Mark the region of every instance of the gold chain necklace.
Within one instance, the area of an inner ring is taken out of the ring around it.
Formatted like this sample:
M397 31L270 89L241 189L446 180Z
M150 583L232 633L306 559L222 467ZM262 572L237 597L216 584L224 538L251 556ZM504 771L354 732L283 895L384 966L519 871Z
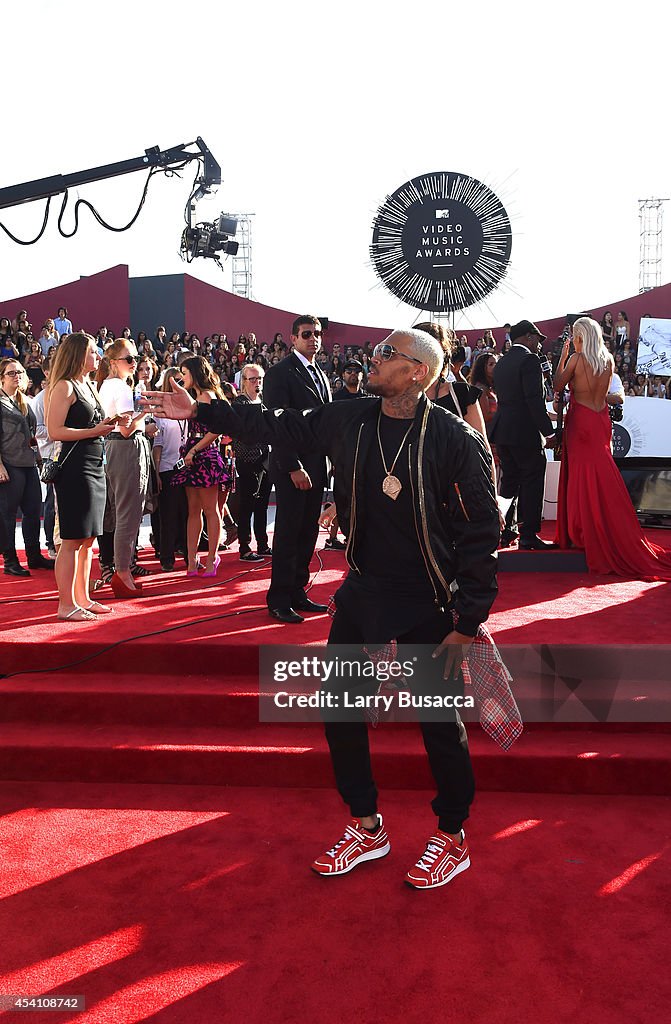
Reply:
M393 475L393 471L407 439L414 425L414 418L403 438L399 448L390 467L388 469L385 459L380 434L381 408L378 415L377 428L377 436L380 453L384 470L386 474L382 484L382 492L392 500L396 500L402 489L402 485L399 479Z

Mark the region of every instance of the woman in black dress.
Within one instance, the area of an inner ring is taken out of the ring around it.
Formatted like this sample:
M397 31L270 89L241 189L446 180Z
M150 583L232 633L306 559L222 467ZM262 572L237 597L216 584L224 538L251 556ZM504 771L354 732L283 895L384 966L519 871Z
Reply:
M94 338L84 333L75 333L63 340L59 346L51 372L45 401L47 430L51 440L63 442L59 460L60 469L55 485L61 542L55 568L59 597L58 618L74 621L91 620L112 610L90 598L89 587L93 541L102 531L106 497L106 485L103 461L103 439L113 430L114 422L104 419L104 413L88 375L96 369L99 358Z

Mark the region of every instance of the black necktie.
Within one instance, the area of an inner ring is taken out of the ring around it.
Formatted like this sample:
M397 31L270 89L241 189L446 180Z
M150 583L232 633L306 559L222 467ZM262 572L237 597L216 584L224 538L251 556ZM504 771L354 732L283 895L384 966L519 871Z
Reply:
M317 369L312 365L308 363L308 368L315 382L317 389L322 401L326 402L327 398L323 384Z

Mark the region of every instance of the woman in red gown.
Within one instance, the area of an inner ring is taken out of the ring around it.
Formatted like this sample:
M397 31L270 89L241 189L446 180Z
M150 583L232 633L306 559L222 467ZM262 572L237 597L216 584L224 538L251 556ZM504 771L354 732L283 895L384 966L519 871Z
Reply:
M555 393L561 394L568 383L571 393L570 404L565 419L558 498L557 542L561 548L583 548L590 572L642 579L671 579L671 553L647 541L640 527L627 490L611 453L612 428L606 400L613 372L613 358L605 347L600 324L588 317L580 317L573 326L574 354L568 356L569 340L565 342L554 380Z

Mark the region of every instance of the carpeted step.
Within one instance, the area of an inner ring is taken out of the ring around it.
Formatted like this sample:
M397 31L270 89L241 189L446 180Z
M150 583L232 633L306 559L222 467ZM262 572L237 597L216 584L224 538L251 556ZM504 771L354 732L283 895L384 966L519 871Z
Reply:
M262 726L257 729L154 727L75 726L5 723L0 736L0 779L170 783L265 786L333 785L330 761L321 726ZM574 732L563 729L526 733L506 754L476 727L469 727L477 781L481 790L671 795L671 766L668 737L641 733ZM389 729L382 727L373 733L372 742L376 781L382 786L413 789L431 786L427 761L418 729L412 727Z
M136 674L131 671L84 673L44 673L20 675L0 682L0 721L73 724L86 722L96 725L156 725L253 727L259 724L259 689L256 672L234 673L229 671L157 675ZM574 697L568 702L557 699L554 724L545 706L535 699L538 688L538 679L515 679L513 688L528 729L553 728L558 722L567 729L603 728L615 731L671 732L671 692L653 699L652 684L621 684L615 697L586 707ZM241 661L244 665L248 656L245 649L234 648L226 662L236 664L236 652L242 653ZM477 711L470 710L463 715L466 721L477 721ZM650 692L644 702L637 698L647 688Z

